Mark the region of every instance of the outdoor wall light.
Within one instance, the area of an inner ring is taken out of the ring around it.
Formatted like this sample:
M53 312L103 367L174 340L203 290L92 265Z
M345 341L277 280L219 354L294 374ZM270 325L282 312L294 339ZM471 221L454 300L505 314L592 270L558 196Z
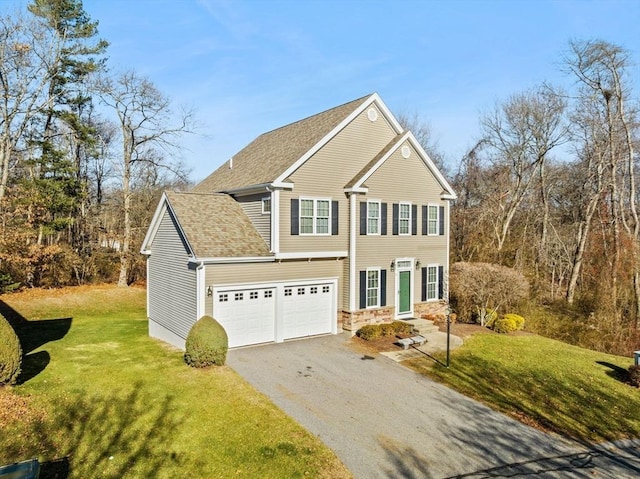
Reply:
M393 272L395 268L395 260L392 260L390 264L390 270Z
M207 296L209 297L213 296L213 290L212 286L208 286L206 292L207 290Z
M422 261L418 260L416 262L416 270L419 270L421 266L421 262Z

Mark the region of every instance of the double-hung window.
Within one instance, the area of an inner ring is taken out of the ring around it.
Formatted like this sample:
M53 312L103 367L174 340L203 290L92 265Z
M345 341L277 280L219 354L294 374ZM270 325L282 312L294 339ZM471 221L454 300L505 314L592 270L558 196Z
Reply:
M380 269L368 269L366 273L366 307L380 307Z
M411 234L411 203L400 203L399 206L398 227L398 231L400 235L407 235Z
M427 234L430 235L439 235L439 207L436 205L428 205L428 210L427 227L428 225Z
M299 230L300 234L317 235L330 235L331 213L331 201L328 199L300 199L300 215Z
M375 235L380 234L380 216L381 218L380 201L367 201L367 235Z
M426 301L438 299L438 266L427 266L426 279Z

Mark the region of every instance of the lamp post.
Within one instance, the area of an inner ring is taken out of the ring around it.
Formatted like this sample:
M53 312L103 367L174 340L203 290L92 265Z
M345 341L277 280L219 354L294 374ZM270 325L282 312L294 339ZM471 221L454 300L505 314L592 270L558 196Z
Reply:
M446 316L447 330L446 335L447 333L446 348L446 367L449 368L450 362L450 335L451 313L451 309L449 305L447 305Z

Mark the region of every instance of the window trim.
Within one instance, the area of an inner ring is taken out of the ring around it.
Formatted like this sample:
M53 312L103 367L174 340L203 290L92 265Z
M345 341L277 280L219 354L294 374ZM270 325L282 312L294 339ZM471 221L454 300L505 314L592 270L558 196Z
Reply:
M439 276L438 270L440 265L436 264L427 264L426 267L426 274L425 297L425 302L439 301L439 280L438 276ZM435 282L429 282L429 271L432 267L435 272ZM434 297L430 298L429 295L429 286L430 284L434 285Z
M398 202L398 236L412 236L412 202ZM402 207L407 205L408 209L408 217L403 219L402 214ZM402 230L401 225L403 221L407 221L407 232L403 234Z
M366 210L366 236L377 236L381 235L381 214L382 202L379 200L367 200L366 205L367 205ZM378 212L377 217L374 218L369 216L369 204L377 204L378 208ZM371 233L369 226L369 219L377 219L377 231Z
M271 214L271 199L270 195L265 197L261 198L261 212L263 215L266 214ZM268 204L268 210L266 207L265 209L265 204Z
M299 221L298 230L300 236L331 236L333 228L332 225L332 214L333 204L331 198L321 197L299 197L299 206L298 217ZM312 201L312 216L304 216L304 218L312 218L312 232L302 232L302 220L303 216L302 214L303 208L302 203L305 201ZM326 202L328 205L328 215L320 217L318 215L318 202ZM320 218L327 218L327 232L317 232L317 223Z
M366 268L366 286L365 290L366 298L366 309L371 309L380 308L381 301L381 268L377 267L372 267L370 268ZM377 286L372 289L369 285L369 272L373 272L377 273ZM376 303L369 305L369 291L376 291Z
M440 235L440 205L429 203L427 206L427 236L436 236ZM434 220L431 219L430 214L432 208L435 209L436 215ZM432 223L434 228L432 232L431 229Z

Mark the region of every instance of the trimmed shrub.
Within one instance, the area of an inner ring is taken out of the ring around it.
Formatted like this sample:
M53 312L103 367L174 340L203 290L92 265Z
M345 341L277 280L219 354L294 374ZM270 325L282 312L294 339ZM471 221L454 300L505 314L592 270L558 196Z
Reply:
M383 337L399 335L407 335L411 333L413 328L411 324L401 321L394 321L391 323L385 323L373 325L366 325L359 329L356 333L357 336L368 341Z
M15 383L20 373L22 358L22 352L20 342L14 330L7 320L0 314L0 386Z
M640 366L637 366L633 365L629 367L629 374L628 372L630 384L635 387L640 387Z
M505 316L496 320L493 325L493 330L499 333L507 333L512 332L517 330L517 326L515 320L511 318Z
M203 316L194 324L189 333L186 340L184 358L186 363L192 367L201 368L213 365L225 365L228 348L228 337L226 332L220 323L210 316Z
M516 326L516 330L522 330L524 327L525 322L525 318L523 316L513 313L509 313L504 315L504 318L510 318L514 320Z
M379 338L381 335L381 331L378 325L365 325L356 332L356 335L367 341L373 340Z

